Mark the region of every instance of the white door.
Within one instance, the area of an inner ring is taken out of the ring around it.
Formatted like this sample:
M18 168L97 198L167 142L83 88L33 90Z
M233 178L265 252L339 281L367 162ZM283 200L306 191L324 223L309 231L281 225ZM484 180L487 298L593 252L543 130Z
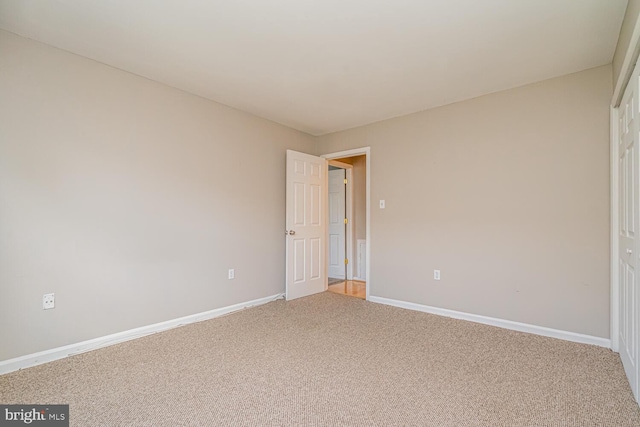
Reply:
M325 291L327 286L326 273L326 250L325 246L326 226L327 163L325 159L287 149L286 201L286 299L289 300Z
M634 395L638 400L638 320L638 280L637 276L638 258L638 243L636 235L638 224L639 188L638 162L639 158L638 147L638 136L640 132L640 122L638 118L638 72L640 68L636 68L626 90L621 104L619 108L619 121L618 134L620 206L619 235L619 342L620 356Z
M329 204L329 238L328 243L329 247L328 272L328 277L333 278L346 279L345 257L345 225L344 221L346 217L346 197L345 186L346 170L342 169L329 170L328 206Z

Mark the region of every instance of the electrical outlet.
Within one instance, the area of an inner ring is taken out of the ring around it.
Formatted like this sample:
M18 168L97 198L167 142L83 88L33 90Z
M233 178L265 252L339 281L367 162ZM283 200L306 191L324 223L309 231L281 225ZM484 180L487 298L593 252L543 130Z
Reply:
M441 275L440 274L440 270L434 270L434 280L440 280Z
M235 278L235 270L233 269L229 269L228 272L228 279L232 280L233 279Z
M51 294L44 294L43 297L43 310L52 309L55 307L55 298L54 293L49 293Z

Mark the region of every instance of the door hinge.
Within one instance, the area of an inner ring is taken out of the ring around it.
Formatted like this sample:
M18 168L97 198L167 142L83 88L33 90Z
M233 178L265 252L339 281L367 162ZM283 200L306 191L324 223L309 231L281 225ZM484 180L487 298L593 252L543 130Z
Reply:
M346 217L344 220L344 224L348 224L348 220Z
M348 260L346 257L344 260L345 265L348 264Z
M347 180L346 177L344 180L344 184L347 184Z

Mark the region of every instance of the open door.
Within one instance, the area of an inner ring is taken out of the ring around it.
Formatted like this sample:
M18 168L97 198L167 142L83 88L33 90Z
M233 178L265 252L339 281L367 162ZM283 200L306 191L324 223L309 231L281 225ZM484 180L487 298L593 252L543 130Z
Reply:
M286 299L289 300L318 293L326 290L327 283L326 276L326 222L325 217L327 210L327 160L311 155L287 150L286 195Z
M328 173L329 174L328 181L328 239L327 243L328 247L328 278L347 280L346 267L345 259L347 258L346 250L347 224L345 220L347 219L346 204L346 169L331 169L330 165Z

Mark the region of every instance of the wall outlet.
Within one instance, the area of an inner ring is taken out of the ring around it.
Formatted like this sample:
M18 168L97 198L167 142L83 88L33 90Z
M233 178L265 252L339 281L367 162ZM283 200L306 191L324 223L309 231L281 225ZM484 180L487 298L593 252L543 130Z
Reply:
M441 276L440 274L440 270L434 270L434 280L440 280Z
M228 279L232 280L233 279L235 278L235 270L233 269L229 269L228 272Z
M55 307L55 298L54 293L49 293L51 294L45 294L44 293L42 303L43 301L43 310L52 309Z

